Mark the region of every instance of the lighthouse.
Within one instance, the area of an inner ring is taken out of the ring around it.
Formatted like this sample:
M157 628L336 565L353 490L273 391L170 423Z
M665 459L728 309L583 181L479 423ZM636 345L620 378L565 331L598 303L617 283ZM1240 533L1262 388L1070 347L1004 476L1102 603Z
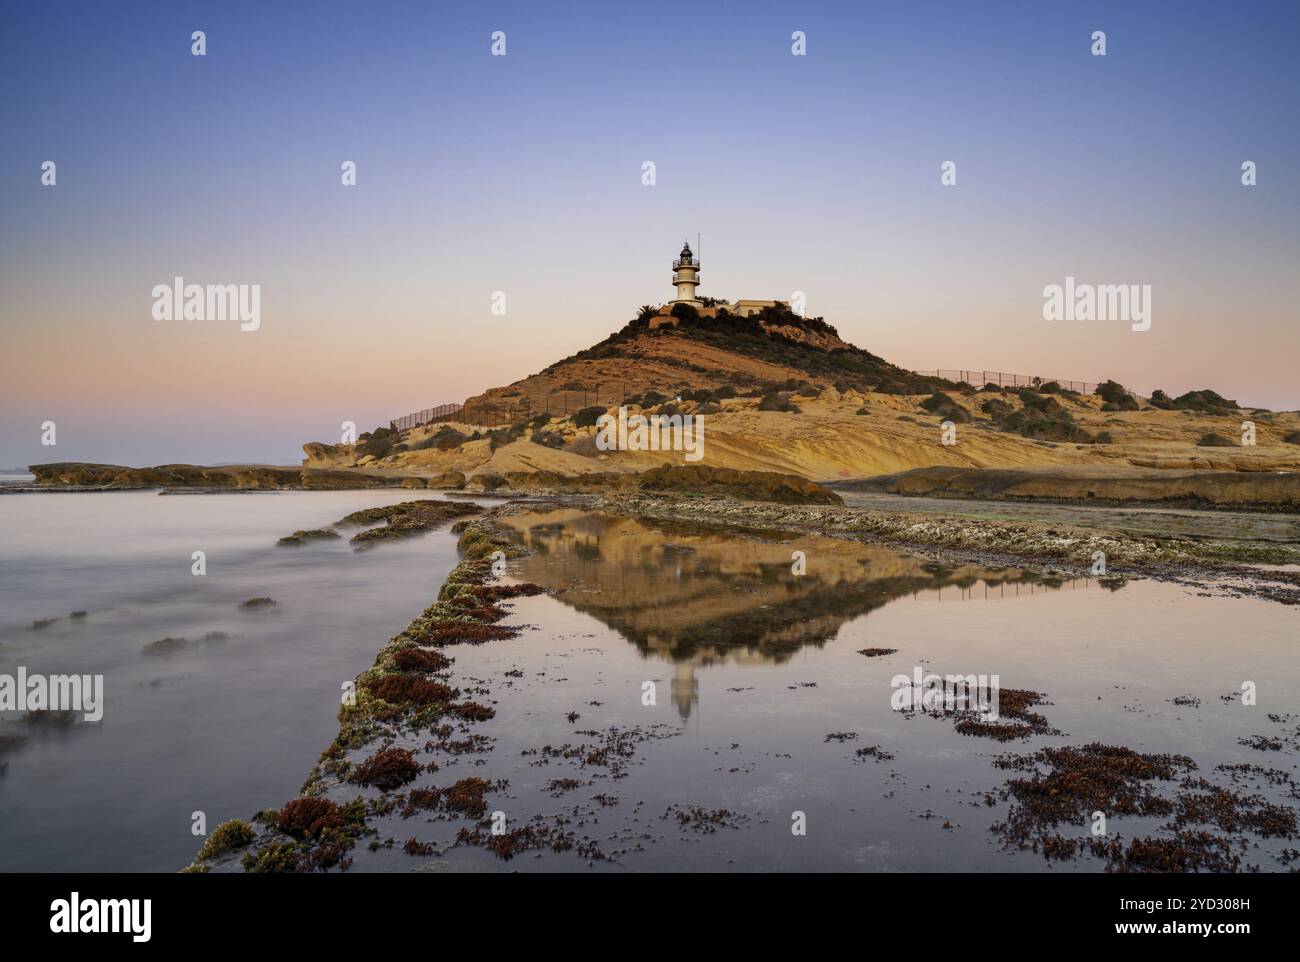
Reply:
M703 306L701 301L696 299L695 292L699 282L700 265L687 243L685 243L678 257L673 263L673 282L678 296L669 304L689 304L697 308Z

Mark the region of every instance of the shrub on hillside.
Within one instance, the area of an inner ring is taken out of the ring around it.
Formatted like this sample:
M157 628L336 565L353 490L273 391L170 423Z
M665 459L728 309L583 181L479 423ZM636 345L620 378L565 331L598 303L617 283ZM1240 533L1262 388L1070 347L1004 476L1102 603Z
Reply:
M1184 410L1210 414L1233 414L1239 407L1236 401L1223 398L1212 390L1208 389L1187 392L1175 398L1170 398L1163 390L1157 389L1150 399L1152 405L1165 410Z
M390 454L400 438L400 433L386 427L378 427L374 431L361 435L356 450L358 457L372 456L377 459L382 458Z
M968 411L948 395L941 392L936 392L920 403L920 407L946 420L950 420L956 423L968 423L973 419Z
M1076 424L1068 409L1054 397L1042 395L1030 389L1020 388L1014 391L1021 399L1024 406L1023 410L1004 413L1010 406L998 399L989 399L981 409L990 414L1004 432L1016 433L1031 439L1083 443L1091 443L1093 439L1089 433Z
M989 415L994 421L1001 421L1016 410L1009 403L999 398L991 398L984 401L981 407L981 411Z
M585 407L573 415L572 419L575 426L580 428L585 427L595 426L599 417L606 412L606 407L599 405L594 405Z
M560 432L547 430L534 432L530 439L533 443L552 448L558 449L563 447L565 442L564 436Z
M1059 402L1053 398L1045 397L1032 387L1016 387L1010 391L1019 398L1026 409L1042 411L1046 410L1051 406L1060 407Z
M1093 439L1091 435L1075 423L1069 413L1062 410L1058 416L1050 416L1041 411L1027 409L1013 413L1001 423L1002 431L1019 434L1030 439L1082 443L1091 443Z
M526 426L522 422L507 428L500 428L491 430L486 433L489 443L489 450L494 451L517 440L525 434Z
M433 449L441 451L454 450L468 441L477 439L481 436L477 431L469 435L449 426L444 425L436 433L425 439L397 446L393 450L407 449L414 451Z
M1100 397L1105 401L1115 403L1119 402L1129 396L1126 388L1121 384L1113 380L1108 379L1098 385L1094 393Z
M1204 434L1196 443L1197 447L1235 447L1237 443L1216 433L1212 432Z
M790 401L790 392L780 391L782 392L771 392L763 396L758 406L759 411L777 411L789 413L799 413L800 409Z
M1112 380L1108 380L1098 385L1095 393L1105 402L1101 409L1108 412L1119 411L1139 411L1139 406L1137 402L1124 386Z
M444 426L429 439L434 447L439 451L453 450L463 445L466 441L471 440L471 436L449 426ZM477 433L473 437L477 437Z

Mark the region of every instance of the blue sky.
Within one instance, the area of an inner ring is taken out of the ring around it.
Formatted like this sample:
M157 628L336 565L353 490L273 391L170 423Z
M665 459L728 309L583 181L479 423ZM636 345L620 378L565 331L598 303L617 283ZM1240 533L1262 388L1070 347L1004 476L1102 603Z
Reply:
M848 339L908 368L973 367L1090 380L1114 377L1141 390L1212 387L1248 403L1295 409L1300 128L1300 4L1116 3L753 4L105 3L10 4L0 42L0 465L46 460L295 462L302 441L333 438L343 418L369 425L522 377L613 332L641 305L671 298L668 266L684 235L704 234L703 294L784 299L797 290ZM255 334L203 323L152 321L149 290L178 273L200 283L262 283L264 328ZM1135 335L1124 324L1052 324L1041 320L1041 289L1069 275L1098 283L1151 283L1153 330ZM59 447L40 447L39 424L59 423ZM339 185L341 161L358 163L358 187ZM1240 186L1241 161L1257 162L1259 186ZM939 164L956 161L958 186L940 187ZM41 187L40 164L57 161L58 187ZM508 56L489 56L492 31L506 31ZM1089 55L1092 31L1107 32L1107 56ZM208 55L191 56L191 31L206 31ZM488 313L495 290L508 293L506 318ZM790 55L792 31L807 34L807 56ZM639 182L645 160L657 164L656 186Z

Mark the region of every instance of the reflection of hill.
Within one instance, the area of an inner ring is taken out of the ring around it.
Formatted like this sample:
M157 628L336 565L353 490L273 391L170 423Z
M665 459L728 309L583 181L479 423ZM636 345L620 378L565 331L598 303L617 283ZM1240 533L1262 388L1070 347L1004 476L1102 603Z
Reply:
M695 700L694 666L723 662L783 662L804 645L820 646L835 636L842 625L901 596L953 586L992 585L1037 580L1035 576L1015 569L945 568L881 546L815 536L769 533L767 541L691 526L645 521L568 508L499 519L535 552L518 563L518 576L557 590L560 600L616 629L642 651L679 664L673 697L684 717ZM806 573L797 576L791 572L796 549L806 555Z

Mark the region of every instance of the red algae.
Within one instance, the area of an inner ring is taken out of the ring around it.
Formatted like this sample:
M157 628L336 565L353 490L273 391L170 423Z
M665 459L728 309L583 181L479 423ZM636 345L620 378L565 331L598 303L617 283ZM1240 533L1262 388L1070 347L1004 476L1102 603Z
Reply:
M414 779L422 769L410 751L402 748L390 746L379 750L356 767L352 775L352 781L386 790L391 790Z
M409 646L397 650L393 656L393 665L401 671L422 672L436 672L446 670L451 664L451 659L440 652Z
M396 705L408 704L423 705L448 702L458 696L459 691L439 682L412 675L391 674L382 676L367 685L372 694L386 702Z
M276 816L275 827L286 834L298 839L318 838L321 834L329 829L339 827L342 823L339 805L324 798L305 797L292 800L285 804Z

